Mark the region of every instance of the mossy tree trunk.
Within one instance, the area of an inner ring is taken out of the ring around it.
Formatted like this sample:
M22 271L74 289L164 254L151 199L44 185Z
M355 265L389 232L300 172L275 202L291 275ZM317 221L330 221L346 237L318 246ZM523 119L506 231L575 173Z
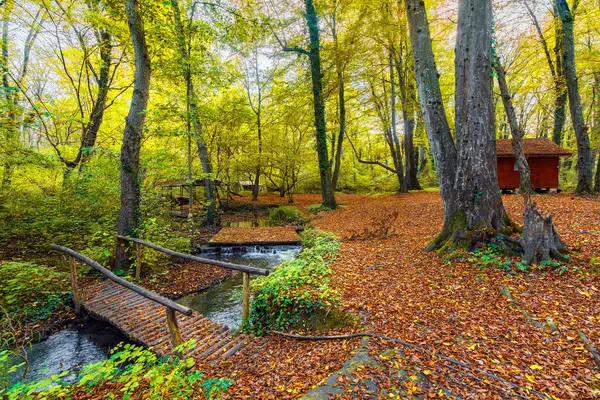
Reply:
M118 222L118 235L137 237L139 233L141 214L141 182L139 157L144 124L149 95L150 79L150 62L140 10L137 0L125 0L125 9L130 33L134 49L135 63L135 75L134 88L129 111L126 121L121 152L121 203ZM115 269L125 269L129 267L130 261L129 252L118 242L116 254Z
M512 232L513 225L506 215L500 196L497 180L497 166L495 140L495 114L492 90L492 6L490 0L459 0L459 8L455 63L456 145L454 144L446 118L432 49L431 40L424 4L421 0L407 0L406 4L420 100L432 152L437 169L444 209L444 225L440 234L427 246L427 250L451 251L457 248L473 249L493 241L505 239L504 235Z
M583 114L577 76L575 61L574 26L574 15L572 11L565 0L555 0L555 7L561 19L562 27L564 51L564 65L571 118L577 141L577 171L578 181L575 193L580 194L589 193L593 193L592 181L593 159L591 154L588 130Z

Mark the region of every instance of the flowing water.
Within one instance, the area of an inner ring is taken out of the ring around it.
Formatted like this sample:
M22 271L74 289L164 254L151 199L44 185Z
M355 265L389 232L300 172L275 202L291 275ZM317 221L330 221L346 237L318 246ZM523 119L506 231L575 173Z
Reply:
M18 382L33 382L48 378L52 375L56 375L64 371L71 371L61 379L69 383L76 382L78 373L84 365L106 360L111 349L119 343L128 341L119 331L106 324L90 320L82 327L64 330L53 334L43 341L34 344L27 348L27 357L30 369L23 379L24 366L8 376L11 384ZM15 363L19 364L21 360L15 358Z
M84 365L106 360L111 349L119 343L127 340L120 332L108 325L90 319L83 327L66 329L51 335L45 340L34 344L27 350L29 366L29 371L23 379L24 366L8 376L10 383L23 382L35 382L66 371L71 371L62 380L71 383L76 381L78 374ZM242 273L235 272L232 277L206 291L190 295L177 300L181 304L194 309L213 321L223 324L233 329L240 325L242 308ZM214 249L201 249L201 256L233 263L269 269L273 268L298 253L302 248L295 246L255 246Z
M241 321L242 305L242 273L235 272L231 278L203 292L189 295L176 301L181 304L197 311L209 319L227 326L232 329L238 327ZM253 246L251 247L223 248L219 251L203 249L201 256L227 262L262 268L271 269L294 256L301 248L297 246ZM204 251L213 251L208 253Z

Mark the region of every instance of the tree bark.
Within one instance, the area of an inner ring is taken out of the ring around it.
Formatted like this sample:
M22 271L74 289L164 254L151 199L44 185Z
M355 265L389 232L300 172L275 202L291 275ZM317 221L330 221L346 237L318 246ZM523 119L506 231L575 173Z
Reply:
M498 187L495 127L495 115L493 95L491 48L492 43L493 17L491 0L460 0L459 4L458 25L455 62L455 110L457 153L457 202L467 231L483 230L501 231L504 227L505 214Z
M596 108L594 114L594 129L596 137L600 139L600 72L594 72L595 88L595 98ZM594 191L599 192L600 190L600 151L599 150L595 179Z
M325 109L323 94L320 48L320 39L317 14L312 0L305 0L305 7L306 11L305 16L309 32L310 44L309 56L311 72L315 122L317 151L320 177L322 201L323 206L333 209L337 208L334 189L332 185L331 172L331 168L328 157Z
M334 192L337 188L341 167L341 160L343 145L343 140L345 136L346 128L346 114L345 97L344 74L344 68L341 61L339 51L339 44L337 32L337 22L335 12L332 18L332 34L334 42L335 58L335 63L338 91L339 113L339 128L337 142L337 147L335 150L334 166L332 178L332 185Z
M575 63L574 28L574 18L568 5L566 0L555 0L555 6L561 19L563 36L564 50L565 72L571 117L576 136L578 153L577 166L578 184L575 193L580 194L589 193L593 193L592 180L593 160L591 154L588 130L583 114L580 95L578 85L578 81Z
M398 182L398 193L407 193L408 191L404 182L404 169L400 145L397 132L397 121L396 98L396 79L394 73L394 69L393 48L391 48L389 56L389 67L390 89L390 105L391 115L390 132L391 136L388 140L388 142L394 163ZM385 81L381 83L385 85Z
M444 210L444 225L440 234L427 246L426 250L437 250L441 253L460 248L473 249L496 240L504 245L508 241L504 234L512 233L513 224L506 215L498 189L495 138L495 114L492 87L492 11L491 0L459 0L459 8L455 63L456 146L454 145L445 114L431 43L431 39L423 0L406 0L406 4L420 101L432 152L437 170Z
M519 124L512 102L512 97L509 91L505 76L505 72L498 58L495 62L495 67L497 74L497 78L505 111L509 124L512 136L512 142L515 155L517 169L520 175L520 189L523 194L531 194L533 191L530 178L530 170L522 144L522 140L524 133Z
M194 130L194 134L204 177L204 187L206 206L206 223L211 226L217 222L216 201L216 192L214 182L212 176L212 166L209 153L206 144L197 104L197 98L191 75L191 71L190 50L186 43L178 1L174 0L171 3L173 9L175 25L177 33L178 47L182 65L182 71L186 87L186 101L189 112L187 118L190 120Z
M416 96L414 83L408 76L407 71L414 67L414 63L409 55L403 56L399 54L395 61L396 68L398 76L400 92L400 97L402 105L404 132L404 137L403 141L405 161L405 174L401 191L406 193L410 190L422 190L417 178L417 159L413 142L415 127L415 115L417 107L415 103ZM403 64L407 64L405 69Z
M439 81L439 77L435 63L429 26L423 0L405 0L412 48L417 85L425 126L437 172L444 211L444 226L441 234L426 248L430 250L437 248L439 243L443 242L451 232L451 220L456 211L454 183L456 174L456 150L445 112Z
M141 182L139 158L144 123L149 96L150 78L150 62L141 15L137 0L125 0L125 9L130 33L134 49L135 61L135 83L129 111L126 121L121 152L121 204L118 222L118 233L123 236L138 237L141 215L140 205L141 201ZM115 268L120 269L125 269L129 267L130 261L129 253L119 242L117 246Z

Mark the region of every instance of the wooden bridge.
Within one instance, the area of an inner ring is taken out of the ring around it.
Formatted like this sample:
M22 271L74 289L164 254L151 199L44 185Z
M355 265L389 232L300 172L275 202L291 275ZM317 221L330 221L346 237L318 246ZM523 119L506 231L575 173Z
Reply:
M227 327L209 320L199 313L139 286L116 275L96 262L66 247L51 244L52 249L64 253L70 260L73 298L77 313L82 306L92 315L108 322L117 328L133 341L149 347L160 356L175 354L176 356L191 357L203 362L209 361L215 363L221 359L233 356L250 342L250 337L243 334L235 334ZM135 243L137 253L135 276L139 278L141 267L141 246L145 246L172 256L243 272L243 303L242 320L246 321L249 316L250 294L249 283L251 274L268 275L268 270L207 259L176 252L136 238L117 236L118 241ZM109 279L84 288L78 287L76 261L83 262ZM183 355L173 350L188 340L195 340L194 346L183 349Z

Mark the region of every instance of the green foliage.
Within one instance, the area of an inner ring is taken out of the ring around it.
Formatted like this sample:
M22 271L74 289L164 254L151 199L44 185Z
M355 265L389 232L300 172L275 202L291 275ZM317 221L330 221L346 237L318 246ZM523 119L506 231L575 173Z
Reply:
M303 245L303 251L294 258L275 268L269 276L258 278L252 281L252 288L254 295L250 317L250 324L247 328L258 334L263 333L270 329L284 329L291 326L307 326L308 321L314 318L320 313L336 309L340 302L339 292L329 286L329 278L332 272L328 265L336 258L341 243L331 233L314 230L307 230L302 233Z
M230 387L233 381L229 379L211 379L203 381L204 376L201 372L190 370L194 365L194 359L190 358L182 360L174 357L168 358L159 358L150 350L131 344L118 345L108 360L92 364L86 365L79 375L76 384L69 385L61 380L69 371L64 372L34 383L17 383L4 392L0 389L0 396L4 395L7 399L38 398L42 399L55 398L76 397L77 393L90 393L95 391L105 383L117 383L119 393L109 392L119 398L127 399L138 398L139 391L142 390L147 399L187 399L198 397L198 393L203 389L208 399L219 399L224 392ZM175 349L182 352L193 347L196 342L190 341ZM7 361L6 355L0 352L0 364Z
M331 208L323 206L322 204L311 204L313 205L309 205L307 208L310 213L315 214L322 211L331 211Z
M0 306L11 312L19 312L21 318L32 320L38 320L46 318L53 311L64 304L70 298L67 292L69 288L69 277L67 273L59 272L52 268L26 262L1 262L0 267Z
M274 225L293 224L301 225L305 223L306 221L302 214L296 207L290 206L280 206L273 209L269 210L268 214L270 223Z
M468 262L476 265L482 268L492 267L500 269L506 272L509 276L530 271L534 269L543 270L554 270L561 274L568 272L577 272L579 268L575 267L570 268L563 263L555 260L545 260L536 265L529 265L524 263L520 260L512 259L506 256L502 251L497 244L491 243L481 249L477 249L472 252L467 252L458 250L449 255L445 259L446 264L455 261Z

